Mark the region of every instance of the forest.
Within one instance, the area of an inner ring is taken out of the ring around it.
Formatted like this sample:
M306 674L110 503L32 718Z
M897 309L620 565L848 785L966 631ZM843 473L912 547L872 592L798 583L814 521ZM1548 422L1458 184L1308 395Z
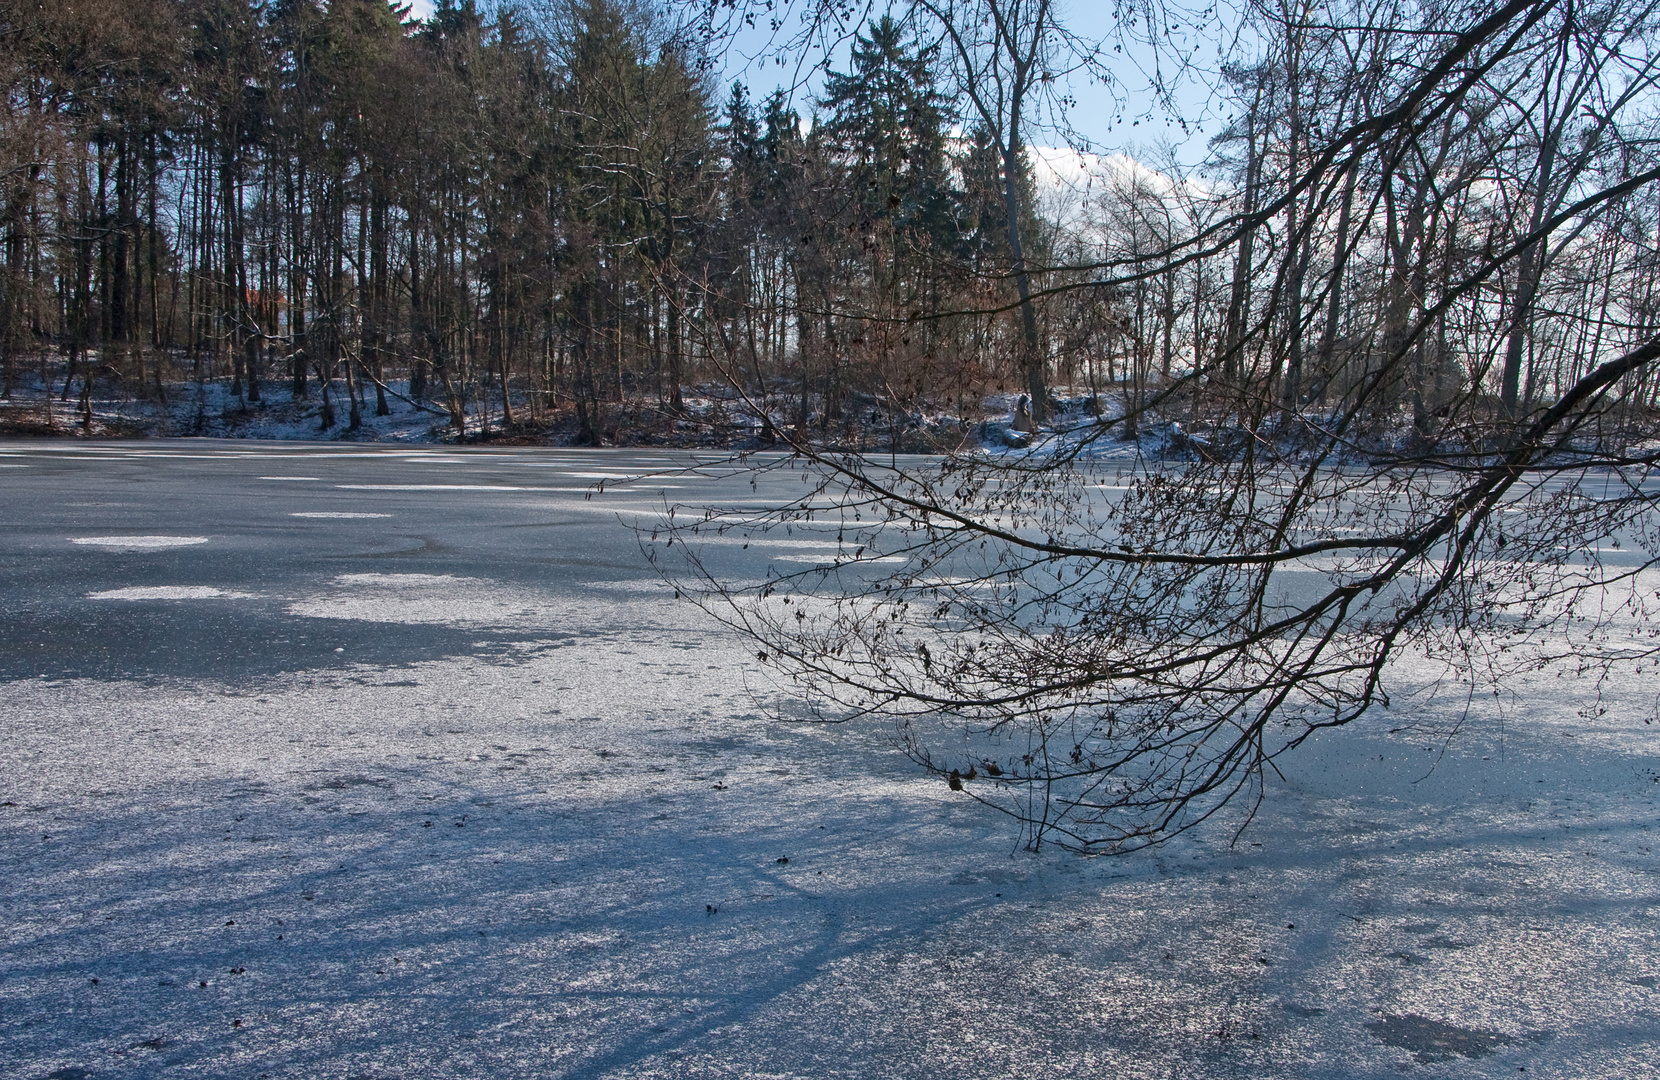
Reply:
M1028 397L1033 425L1099 426L1132 441L1154 426L1208 452L1337 422L1368 447L1492 446L1492 426L1548 403L1601 361L1651 337L1658 318L1654 5L1408 3L1248 5L1216 70L1211 109L1224 118L1197 167L1145 147L1110 156L1072 131L1061 71L1126 85L1112 41L1081 38L1046 1L920 2L885 12L809 6L844 29L814 94L758 94L714 76L732 5L675 8L637 0L445 1L425 20L382 0L7 0L0 8L0 390L9 424L102 430L94 402L187 400L214 383L232 413L299 403L319 433L357 431L366 415L420 409L457 439L514 436L585 444L751 442L948 450ZM1621 378L1622 418L1652 411L1660 386L1645 363ZM1176 8L1148 9L1118 36L1169 37ZM1044 139L1073 155L1080 182L1036 168Z
M320 428L357 427L365 409L386 413L393 380L410 403L435 404L456 431L541 425L563 412L582 443L683 416L682 387L718 378L770 393L787 384L798 422L836 423L857 401L893 404L997 379L998 326L927 323L902 336L864 331L866 310L942 309L1005 259L998 166L985 145L951 143L952 111L923 52L891 18L873 24L854 50L852 71L832 77L811 132L781 92L754 103L741 83L717 92L695 26L639 5L599 0L528 12L446 4L423 22L379 0L279 3L94 3L9 7L0 35L6 54L3 395L30 371L91 422L94 392L163 398L187 381L228 380L238 404L256 405L274 394L317 402Z

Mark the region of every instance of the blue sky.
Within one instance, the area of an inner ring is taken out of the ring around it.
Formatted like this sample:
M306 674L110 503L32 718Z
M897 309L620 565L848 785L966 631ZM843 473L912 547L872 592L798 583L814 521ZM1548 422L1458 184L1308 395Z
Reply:
M1183 164L1195 165L1204 154L1208 141L1225 122L1225 111L1211 101L1219 33L1214 24L1186 40L1197 43L1197 71L1173 81L1174 114L1161 106L1147 90L1155 58L1152 49L1128 40L1110 71L1120 86L1112 89L1088 77L1074 77L1063 88L1075 103L1066 110L1065 122L1100 155L1123 152L1145 157L1162 140L1169 140ZM802 114L809 112L809 99L821 82L814 69L823 53L787 57L783 65L777 64L779 38L763 25L735 36L719 79L723 89L735 81L747 82L756 101L779 86L794 90ZM1117 33L1112 4L1075 1L1059 5L1063 24L1085 39L1113 43ZM1061 146L1067 140L1057 124L1040 121L1030 140L1038 145ZM432 0L411 0L412 14L423 18L433 10ZM832 55L831 67L843 68L847 51L845 44ZM779 7L790 10L801 8L803 0L781 0ZM886 6L864 0L865 9L880 13ZM1234 21L1227 4L1222 4L1219 18ZM1173 72L1169 55L1162 59L1167 78ZM1178 28L1176 38L1195 34L1190 28ZM1178 115L1189 123L1186 133L1176 121Z
M1206 68L1175 79L1172 51L1160 58L1148 47L1126 36L1122 53L1111 51L1119 37L1110 4L1075 2L1059 5L1063 24L1083 39L1106 43L1112 60L1108 70L1119 86L1111 88L1081 73L1064 83L1064 93L1075 102L1065 110L1064 123L1099 153L1146 151L1162 138L1171 141L1183 163L1195 164L1225 118L1211 100L1217 62L1217 31L1213 25L1198 32L1178 28L1172 38L1197 44L1196 66ZM809 66L823 55L817 52L804 64L793 55L780 67L776 61L775 36L764 27L735 37L722 78L724 85L740 79L750 85L753 97L759 98L778 86L789 88L804 78L797 98L806 112L805 100L820 84ZM1161 61L1165 77L1172 82L1174 113L1160 106L1148 89L1155 63ZM1040 122L1031 139L1036 144L1064 145L1065 133L1047 117L1033 117ZM832 54L831 67L845 70L846 44ZM866 1L867 9L879 13L886 7ZM1190 129L1184 133L1176 116L1187 121Z

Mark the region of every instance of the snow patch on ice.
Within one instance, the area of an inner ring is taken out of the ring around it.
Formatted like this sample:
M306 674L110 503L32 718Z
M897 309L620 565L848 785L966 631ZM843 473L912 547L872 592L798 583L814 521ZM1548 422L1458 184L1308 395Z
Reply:
M568 489L489 484L335 484L335 488L347 490L414 491L501 491L506 492L529 491L556 491Z
M304 617L339 619L397 624L476 627L532 624L545 621L553 614L540 598L526 590L510 588L485 579L432 574L359 573L336 576L332 581L333 591L289 604L288 613Z
M630 594L661 595L663 591L672 588L669 584L661 579L633 579L617 581L598 581L585 583L586 588L610 592L617 592Z
M903 556L860 557L855 559L850 553L846 559L827 558L815 555L805 554L774 556L774 561L785 562L829 565L839 563L865 565L876 563L899 563L907 561Z
M651 479L649 475L637 473L609 471L572 471L564 474L573 479L578 479L643 481Z
M845 549L850 551L857 546L832 539L828 540L816 540L797 538L780 538L746 537L733 534L714 536L698 536L695 542L699 544L740 544L745 547L765 548L770 547L783 547L799 550L819 549L829 551Z
M366 519L389 518L394 515L382 513L322 511L313 511L309 512L292 512L289 516L301 518L324 519Z
M143 535L141 536L116 536L71 538L70 542L74 544L126 551L139 550L149 550L198 545L207 543L210 538L203 536L187 536Z
M551 629L561 636L577 632L610 636L622 625L635 631L704 628L698 613L670 599L669 591L653 578L635 582L590 582L579 595L552 594L532 587L474 577L412 573L353 573L333 577L327 590L288 603L287 613L302 617L407 625L429 625L473 629L533 630ZM603 599L588 593L589 588L610 592L614 595Z
M254 594L232 591L206 586L157 586L153 587L127 587L86 594L88 599L131 601L154 600L243 599L253 598Z

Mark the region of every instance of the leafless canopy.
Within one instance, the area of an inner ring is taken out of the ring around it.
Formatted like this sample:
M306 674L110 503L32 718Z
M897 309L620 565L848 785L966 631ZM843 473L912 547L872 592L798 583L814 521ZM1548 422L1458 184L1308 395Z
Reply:
M1115 221L1161 225L1132 251L1110 228L1084 259L1034 275L1034 299L1092 296L1121 312L1145 285L1150 314L1122 369L1024 452L909 458L830 452L798 430L780 433L790 452L753 467L802 473L802 496L785 506L677 509L653 536L652 552L710 612L755 638L762 659L795 679L828 720L887 717L908 754L952 789L1018 817L1030 840L1114 852L1158 842L1235 805L1247 816L1283 753L1386 702L1394 658L1417 652L1487 676L1558 655L1599 670L1652 664L1657 529L1656 309L1655 7L1612 3L1266 5L1253 14L1263 55L1229 73L1237 115L1205 180L1119 189ZM708 567L706 544L762 534L794 538L824 559L750 582L724 581Z

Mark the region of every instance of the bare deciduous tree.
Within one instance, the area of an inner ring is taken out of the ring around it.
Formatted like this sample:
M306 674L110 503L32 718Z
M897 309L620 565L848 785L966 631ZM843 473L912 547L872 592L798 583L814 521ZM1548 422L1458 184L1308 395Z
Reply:
M1623 221L1654 202L1660 169L1648 146L1657 28L1649 12L1608 5L1394 6L1384 21L1332 12L1265 21L1262 34L1292 33L1297 79L1321 65L1329 90L1292 100L1271 73L1242 83L1249 129L1244 182L1217 195L1223 210L1165 241L1107 254L1087 276L1052 275L1035 299L1124 290L1233 251L1237 276L1217 351L1189 342L1188 363L1134 398L1127 416L1199 415L1203 432L1167 432L1164 460L1104 456L1125 416L1090 417L1020 458L962 453L937 462L836 454L796 439L793 456L757 467L802 470L810 482L790 505L677 514L658 532L682 558L680 588L746 634L833 719L888 716L908 754L954 789L1018 817L1032 842L1120 852L1193 828L1242 797L1246 821L1279 757L1387 700L1392 660L1414 651L1488 674L1562 654L1601 667L1652 662L1653 566L1660 553L1652 373L1660 359L1660 332L1647 307L1619 301L1616 278L1636 289L1654 273L1649 243L1622 244ZM1564 52L1603 58L1582 68L1573 181L1514 180L1501 166L1538 153L1518 104L1558 94ZM821 565L751 583L726 583L703 567L700 536L771 531L835 545ZM1534 350L1557 350L1551 394L1510 409L1508 343L1525 307ZM1598 302L1541 306L1543 285ZM1325 371L1300 369L1308 336ZM1605 563L1603 542L1630 554ZM1528 224L1506 200L1519 192Z

